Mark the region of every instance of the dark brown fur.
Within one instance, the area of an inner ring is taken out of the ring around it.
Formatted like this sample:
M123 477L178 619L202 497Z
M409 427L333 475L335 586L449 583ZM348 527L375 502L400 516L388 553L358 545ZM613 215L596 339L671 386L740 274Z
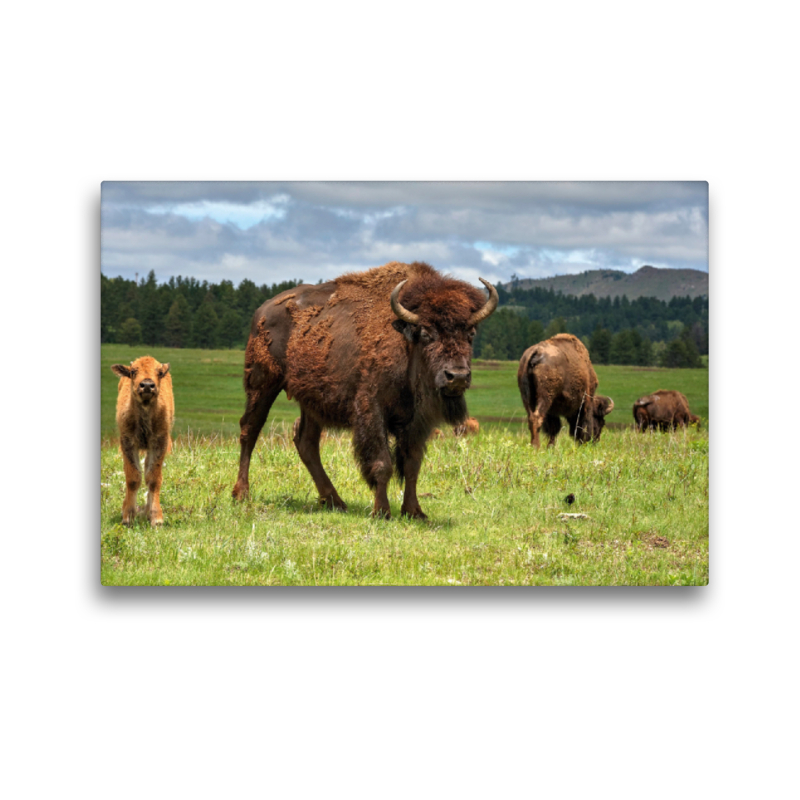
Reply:
M641 397L634 403L633 410L634 420L638 431L654 430L658 429L664 431L674 430L678 427L685 427L691 424L700 424L700 417L690 413L687 399L683 393L673 390L659 390L649 395Z
M117 364L110 367L119 377L116 419L120 434L120 449L122 453L126 483L126 493L122 511L123 524L131 524L137 511L136 498L141 482L140 451L145 451L145 479L148 491L145 511L152 525L162 524L163 520L160 498L163 460L172 448L171 433L174 417L174 402L169 364L162 364L148 355L135 360L128 366Z
M539 447L540 428L548 435L550 447L554 444L562 425L560 416L567 417L571 436L581 443L599 440L605 421L605 417L614 407L610 398L595 394L598 381L585 346L572 334L559 334L528 348L521 357L518 372L518 382L531 434L531 445Z
M319 439L325 427L352 428L355 455L367 484L375 490L374 516L390 516L386 487L394 469L405 488L401 513L424 519L416 494L417 478L425 450L425 442L437 423L460 424L467 414L463 393L470 381L472 338L475 332L468 320L487 301L483 293L470 285L442 275L425 263L392 263L364 272L346 274L325 284L300 286L265 303L255 312L245 356L246 410L240 421L241 464L232 496L241 500L249 492L249 464L253 448L275 398L282 389L300 405L301 416L294 429L294 442L319 491L320 501L330 508L346 508L320 462ZM398 299L404 308L420 317L420 325L398 319L389 302L393 289L407 279ZM389 447L389 434L396 439L393 457ZM453 374L460 376L460 382L454 390Z

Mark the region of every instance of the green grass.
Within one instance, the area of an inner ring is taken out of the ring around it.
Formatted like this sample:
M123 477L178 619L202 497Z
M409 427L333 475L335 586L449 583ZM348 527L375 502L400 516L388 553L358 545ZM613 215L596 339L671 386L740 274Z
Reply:
M599 444L579 447L562 434L555 448L530 449L516 383L516 363L475 364L474 384L468 395L469 409L483 425L477 438L432 440L421 471L419 493L428 521L399 520L402 491L395 481L389 486L393 520L371 520L372 496L356 469L347 432L329 435L322 444L323 463L349 508L347 514L319 509L313 483L283 427L298 415L296 403L278 400L251 464L251 500L235 505L230 496L238 465L237 421L244 404L241 351L156 350L150 354L172 364L177 410L175 451L166 461L162 494L165 524L155 530L140 517L130 529L120 524L124 482L113 422L117 380L108 367L146 352L118 346L102 346L101 567L104 585L481 585L702 585L708 582L708 429L642 435L631 430L633 399L661 387L684 390L694 412L707 417L707 371L599 367L600 391L613 397L625 427L606 429ZM589 519L565 521L558 517L562 513L585 513ZM569 507L563 499L571 492L577 500Z
M141 518L129 530L120 523L123 482L121 457L111 445L102 450L102 579L104 584L373 584L460 585L599 584L705 584L708 577L708 527L707 436L699 431L643 435L630 431L606 431L599 445L579 447L565 437L552 449L532 450L525 435L495 428L469 440L450 438L431 442L418 486L428 521L397 520L402 494L396 482L389 486L393 520L371 520L372 497L354 465L348 435L330 436L323 444L323 461L349 509L345 514L319 508L313 484L286 435L273 433L258 444L251 469L252 499L235 505L230 497L239 454L235 439L182 439L167 462L162 499L166 524L155 530ZM588 514L589 519L568 521L558 519L561 512ZM577 501L569 507L563 499L572 492Z
M109 367L116 363L128 363L139 356L150 353L161 362L170 362L176 405L174 435L239 435L238 421L244 409L245 397L242 382L244 355L242 350L207 350L131 347L120 345L101 345L101 432L104 439L116 437L115 408L118 380ZM632 404L638 397L660 389L676 389L685 392L692 412L708 419L708 370L671 369L613 366L596 366L600 393L610 396L615 402L615 409L607 420L612 427L632 424ZM473 364L473 381L467 397L470 413L478 418L482 426L498 424L514 429L524 425L525 417L517 385L517 362L487 362L475 360ZM279 429L299 416L298 406L282 393L272 407L267 425Z

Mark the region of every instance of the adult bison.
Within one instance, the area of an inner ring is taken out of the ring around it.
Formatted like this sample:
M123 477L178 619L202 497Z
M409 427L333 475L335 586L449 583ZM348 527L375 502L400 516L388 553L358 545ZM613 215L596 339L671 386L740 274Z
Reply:
M580 443L599 440L607 416L615 406L611 398L594 394L599 383L586 347L572 334L558 334L553 337L528 348L521 357L518 372L518 382L531 434L531 446L540 447L539 433L541 428L548 436L550 447L554 444L562 425L560 416L567 417L571 436Z
M683 393L673 390L660 390L640 398L633 404L633 414L636 426L639 431L659 429L663 431L671 430L700 422L700 418L690 412L687 399Z
M145 466L145 479L148 491L145 511L152 526L162 524L163 516L160 504L160 490L162 482L162 467L165 456L172 450L171 431L174 419L174 402L169 363L162 364L150 356L143 356L133 361L130 365L116 364L110 368L119 377L116 413L126 484L126 493L122 509L122 522L127 525L132 524L136 509L136 499L141 483L140 451L146 451Z
M240 423L240 465L232 496L240 500L249 492L249 467L252 451L272 405L281 389L300 404L301 416L293 436L299 455L315 482L321 502L328 507L347 509L320 462L319 439L324 427L352 428L355 455L365 479L375 493L373 516L391 517L386 487L394 470L387 436L395 436L394 469L405 488L401 514L425 519L416 494L417 480L429 435L437 423L459 424L468 417L464 395L471 382L471 344L477 325L494 311L499 300L496 290L481 278L490 296L463 282L442 275L426 263L391 263L364 272L346 274L325 284L297 286L268 301L255 312L246 349L244 383L247 401Z

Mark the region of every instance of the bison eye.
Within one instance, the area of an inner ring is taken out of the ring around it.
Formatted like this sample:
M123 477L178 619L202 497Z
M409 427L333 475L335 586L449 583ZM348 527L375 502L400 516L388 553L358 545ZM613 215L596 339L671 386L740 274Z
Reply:
M428 330L424 328L420 328L420 342L423 344L428 344L434 341L437 337L433 332Z
M477 332L473 329L467 332L467 339L469 343L472 343L475 337L476 333Z

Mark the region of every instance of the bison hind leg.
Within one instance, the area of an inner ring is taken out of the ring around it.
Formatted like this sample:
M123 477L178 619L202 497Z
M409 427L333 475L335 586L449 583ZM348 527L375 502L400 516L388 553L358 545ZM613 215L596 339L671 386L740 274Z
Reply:
M301 416L295 424L293 438L298 454L311 475L318 492L320 504L328 508L346 511L348 506L341 498L322 465L320 454L320 440L322 432L322 427L318 421L301 410Z
M562 427L562 423L560 417L557 415L547 415L544 420L541 430L548 436L548 446L554 446L556 439Z
M281 381L276 380L268 385L253 385L251 374L246 371L245 384L247 399L244 413L240 419L240 459L237 480L232 491L232 495L235 500L243 500L249 495L249 470L252 453L273 403L283 387Z

